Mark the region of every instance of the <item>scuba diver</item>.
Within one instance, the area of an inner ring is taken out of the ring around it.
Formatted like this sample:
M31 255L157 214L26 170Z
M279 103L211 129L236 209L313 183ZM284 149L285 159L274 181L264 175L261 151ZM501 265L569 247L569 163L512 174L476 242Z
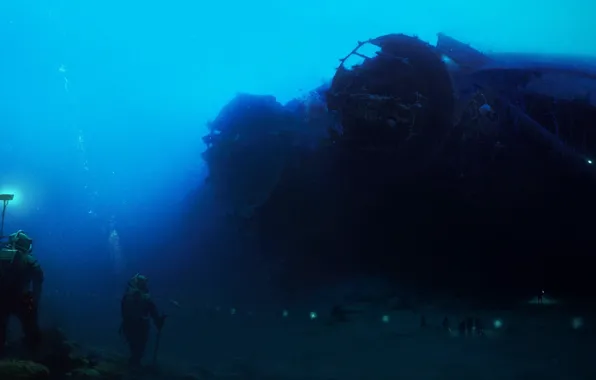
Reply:
M32 254L32 238L20 230L8 236L8 243L0 249L0 292L1 296L0 301L0 356L2 355L6 341L8 320L11 315L16 316L20 321L23 329L25 346L31 350L35 350L40 342L41 334L38 322L38 306L42 291L42 286L44 279L43 271L38 262Z
M151 318L159 333L164 325L165 315L160 316L156 306L151 297L148 289L147 278L139 274L135 274L129 281L125 292L121 301L121 311L122 321L119 332L123 335L127 342L130 350L130 355L129 364L133 367L140 367L142 358L144 354L149 335L150 325L149 319Z

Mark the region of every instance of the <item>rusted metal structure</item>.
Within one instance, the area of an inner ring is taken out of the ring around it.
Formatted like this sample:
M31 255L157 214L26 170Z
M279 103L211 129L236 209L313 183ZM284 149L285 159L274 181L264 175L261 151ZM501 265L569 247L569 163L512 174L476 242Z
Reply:
M359 43L347 56L341 59L327 95L327 104L329 110L337 113L341 128L335 132L335 139L357 149L391 152L398 152L404 148L410 153L425 154L441 140L452 124L454 101L452 83L446 66L433 47L420 39L402 34L390 34ZM360 53L360 49L367 44L375 45L378 49L373 57ZM346 67L346 61L355 55L363 59L362 64L352 67Z

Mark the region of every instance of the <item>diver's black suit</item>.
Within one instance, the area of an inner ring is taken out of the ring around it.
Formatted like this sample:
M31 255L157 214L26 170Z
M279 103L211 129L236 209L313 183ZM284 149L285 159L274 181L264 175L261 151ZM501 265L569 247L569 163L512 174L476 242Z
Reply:
M0 354L2 354L6 340L7 326L9 318L12 314L17 317L21 323L25 338L25 342L29 348L34 348L39 341L41 335L38 323L38 304L44 278L43 270L35 258L29 253L23 253L8 246L0 249ZM32 290L29 290L30 285Z

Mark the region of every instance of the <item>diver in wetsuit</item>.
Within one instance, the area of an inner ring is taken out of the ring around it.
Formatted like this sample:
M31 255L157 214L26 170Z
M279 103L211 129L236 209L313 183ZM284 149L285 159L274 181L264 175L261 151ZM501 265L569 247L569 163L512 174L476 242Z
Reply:
M120 333L124 336L129 346L130 354L129 364L133 367L140 367L142 358L144 354L149 335L150 325L150 317L158 331L163 327L165 316L160 316L156 306L152 300L147 285L147 277L137 274L130 279L121 301L121 311L122 321L120 329Z
M40 342L41 334L38 323L38 306L42 291L42 286L44 279L43 271L38 262L32 254L32 239L21 230L9 235L8 243L0 249L0 356L3 352L6 339L8 320L12 314L20 320L25 337L24 342L28 348L34 350Z

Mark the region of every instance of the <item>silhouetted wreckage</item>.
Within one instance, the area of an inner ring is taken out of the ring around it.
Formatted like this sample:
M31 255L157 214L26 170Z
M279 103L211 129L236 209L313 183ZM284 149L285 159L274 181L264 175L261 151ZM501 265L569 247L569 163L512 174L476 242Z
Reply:
M454 104L453 90L449 74L441 59L430 46L416 38L403 35L393 34L358 43L357 47L346 57L342 59L327 95L327 103L329 110L337 112L341 128L334 137L337 142L347 146L351 149L381 151L390 156L401 155L402 160L394 160L394 164L400 164L401 168L417 166L411 158L416 157L417 161L428 155L445 136L450 127ZM359 55L358 49L366 44L371 44L379 48L375 57L371 58L361 55L364 59L363 63L352 68L345 67L345 61L353 55Z
M278 274L288 286L304 286L305 276L313 283L355 272L383 273L419 283L435 279L468 288L472 280L487 284L502 279L500 271L514 259L519 267L530 269L525 278L510 278L506 281L532 281L532 268L549 264L533 253L559 246L580 254L585 244L595 243L590 231L592 223L579 222L579 213L593 209L594 169L591 157L596 157L596 108L590 92L571 97L554 91L571 79L596 89L596 81L589 70L559 62L532 61L531 57L489 56L441 33L436 46L403 34L392 34L357 43L357 47L342 59L331 84L283 106L270 97L240 94L222 110L205 139L207 149L203 156L209 167L207 185L218 198L218 206L241 231L240 235L277 268ZM501 257L488 265L478 261L478 253ZM343 64L352 56L362 57L362 63L351 68ZM378 48L371 57L359 51L366 44ZM544 85L544 78L566 78L563 83ZM453 269L464 274L453 277Z

